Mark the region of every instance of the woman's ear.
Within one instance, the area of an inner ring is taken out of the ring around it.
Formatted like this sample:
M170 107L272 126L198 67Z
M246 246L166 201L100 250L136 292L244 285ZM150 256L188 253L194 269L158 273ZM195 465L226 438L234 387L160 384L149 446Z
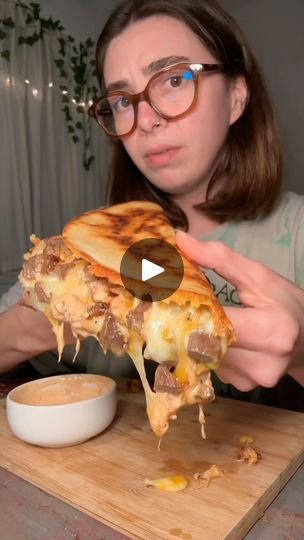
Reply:
M244 76L240 76L233 79L230 83L231 101L230 124L231 125L239 119L243 113L245 108L248 101L249 94L247 85Z

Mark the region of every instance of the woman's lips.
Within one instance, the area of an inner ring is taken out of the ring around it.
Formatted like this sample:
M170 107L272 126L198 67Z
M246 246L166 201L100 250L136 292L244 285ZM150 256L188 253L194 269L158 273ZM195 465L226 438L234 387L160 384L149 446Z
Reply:
M148 151L145 156L151 165L158 166L166 165L170 161L174 158L179 151L181 147L163 146L159 146Z

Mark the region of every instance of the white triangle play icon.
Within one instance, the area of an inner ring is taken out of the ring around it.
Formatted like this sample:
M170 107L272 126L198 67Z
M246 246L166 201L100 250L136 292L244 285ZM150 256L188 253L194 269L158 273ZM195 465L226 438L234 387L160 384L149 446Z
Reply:
M164 272L166 270L162 267L161 267L154 263L146 259L142 259L142 281L146 281Z

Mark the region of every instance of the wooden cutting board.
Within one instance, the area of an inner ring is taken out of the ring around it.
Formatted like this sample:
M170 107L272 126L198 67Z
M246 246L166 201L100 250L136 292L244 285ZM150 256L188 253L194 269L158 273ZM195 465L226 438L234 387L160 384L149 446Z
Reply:
M0 403L0 465L48 492L133 539L152 540L167 539L202 540L241 539L263 512L303 461L304 422L302 413L283 410L221 398L208 405L206 424L207 441L201 440L196 407L190 407L182 411L162 442L161 451L157 451L157 441L148 424L143 394L121 395L117 417L111 427L104 433L78 446L60 449L45 449L29 445L15 438L7 425L4 399ZM144 485L144 478L154 479L173 474L184 475L190 482L185 490L175 493L163 492ZM254 444L263 456L260 462L254 466L236 461L241 435L251 435L254 439ZM207 488L205 482L193 479L193 474L207 469L214 463L224 472L224 477L214 479Z

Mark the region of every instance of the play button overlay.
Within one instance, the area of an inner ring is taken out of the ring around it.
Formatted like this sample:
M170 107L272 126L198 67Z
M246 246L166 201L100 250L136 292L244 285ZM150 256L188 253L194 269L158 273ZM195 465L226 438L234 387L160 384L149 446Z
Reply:
M162 240L154 238L148 238L135 243L126 251L122 259L120 267L120 272L122 281L127 290L134 296L141 300L155 302L163 300L171 296L179 287L183 278L184 267L182 258L177 250L170 244Z
M150 261L146 259L142 259L142 281L146 281L154 277L155 277L166 270L165 269Z

